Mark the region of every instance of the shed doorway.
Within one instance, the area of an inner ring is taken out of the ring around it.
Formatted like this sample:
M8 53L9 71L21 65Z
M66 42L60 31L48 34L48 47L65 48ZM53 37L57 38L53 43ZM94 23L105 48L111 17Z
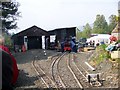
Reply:
M30 36L32 37L28 37L28 47L29 51L31 49L42 49L42 38L40 37L34 36Z

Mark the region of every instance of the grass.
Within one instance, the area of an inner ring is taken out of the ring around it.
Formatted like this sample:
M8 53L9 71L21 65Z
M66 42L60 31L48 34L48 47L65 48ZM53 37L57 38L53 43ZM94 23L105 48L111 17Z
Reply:
M91 59L89 63L93 66L96 66L103 62L105 60L110 60L114 61L120 65L120 59L111 59L111 56L109 52L104 49L108 46L104 44L99 46L96 48L96 53L98 54L91 58Z
M120 58L115 60L118 62L116 63L120 64Z
M91 63L94 63L95 66L98 65L105 60L108 60L110 57L110 55L105 49L107 46L104 44L99 46L96 48L96 51L97 55L91 59Z

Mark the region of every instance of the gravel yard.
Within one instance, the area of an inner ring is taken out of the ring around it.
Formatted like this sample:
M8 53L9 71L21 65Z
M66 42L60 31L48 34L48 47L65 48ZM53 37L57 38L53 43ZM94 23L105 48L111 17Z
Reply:
M55 51L51 51L47 50L49 51L46 50L46 57L44 54L44 50L39 49L37 50L30 50L26 52L23 52L14 54L15 57L17 61L19 70L20 70L19 72L19 76L17 82L15 86L16 90L21 90L23 87L23 90L26 88L26 89L28 88L29 90L29 88L37 90L35 89L39 88L43 88L44 87L43 82L39 80L35 71L32 66L31 62L35 59L43 61L48 59L48 57L56 54L56 53Z
M86 57L92 54L89 53L95 54L92 52L88 52L86 53L79 53L75 56L77 56L76 61L76 65L77 63L79 67L80 65L84 67L89 73L99 73L100 75L100 77L103 81L103 85L105 85L101 87L104 88L118 88L119 87L118 83L119 81L119 77L118 77L120 73L119 72L119 64L116 62L112 62L109 60L105 60L102 62L97 66L95 66L95 71L93 71L89 68L88 67L84 62L87 61L89 62L90 59L86 58L88 60L85 60L85 57L83 60L82 56L86 56ZM94 55L93 56L94 58Z
M51 57L56 55L58 54L62 54L62 53L50 50L34 49L36 50L30 50L25 52L15 53L14 55L17 61L19 70L19 75L18 80L15 86L15 90L21 90L30 89L37 90L45 88L45 86L43 82L39 78L37 74L32 66L32 61L35 60L36 60L37 64L44 70L46 75L48 75L52 80L51 71L51 65L53 61L51 58ZM102 63L97 67L96 66L96 71L92 71L85 63L85 61L88 62L90 57L94 54L94 49L93 51L87 52L73 53L75 56L75 62L78 67L78 68L82 68L80 66L84 67L87 72L90 73L105 73L99 78L104 79L106 80L104 81L103 82L104 86L101 87L103 88L118 87L118 69L115 69L114 64L117 65L116 63L113 64L112 62L108 61L106 61ZM67 60L67 56L64 56L59 63L59 70L61 74L63 81L65 84L67 88L79 88L76 83L76 82L73 78L72 74L70 74L70 73L66 65L67 65L66 58ZM70 65L74 68L74 71L77 71L74 66ZM112 70L112 69L114 69L114 74ZM45 54L46 52L46 56ZM99 86L98 88L100 88Z

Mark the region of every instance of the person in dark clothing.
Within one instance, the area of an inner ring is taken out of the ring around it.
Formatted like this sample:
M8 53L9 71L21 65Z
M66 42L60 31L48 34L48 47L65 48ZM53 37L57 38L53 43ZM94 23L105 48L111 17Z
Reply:
M1 60L2 64L2 90L13 90L12 84L13 72L12 63L13 65L12 60L12 59L10 55L6 52L1 49L0 50L0 54L2 54L2 62Z
M61 42L61 52L64 52L64 42Z
M76 40L74 36L71 41L71 43L73 46L72 47L72 51L77 53Z
M9 50L8 47L5 46L4 43L5 42L4 37L0 35L0 49L1 49L9 54L12 60L12 64L13 62L12 66L13 72L12 84L15 85L17 81L19 73L19 70L18 69L16 60Z

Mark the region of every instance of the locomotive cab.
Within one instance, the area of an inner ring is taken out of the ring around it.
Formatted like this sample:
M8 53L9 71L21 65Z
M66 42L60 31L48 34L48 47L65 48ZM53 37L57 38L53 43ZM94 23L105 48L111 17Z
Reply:
M71 50L71 46L70 41L67 40L64 44L64 51L68 51L71 52L72 48Z

